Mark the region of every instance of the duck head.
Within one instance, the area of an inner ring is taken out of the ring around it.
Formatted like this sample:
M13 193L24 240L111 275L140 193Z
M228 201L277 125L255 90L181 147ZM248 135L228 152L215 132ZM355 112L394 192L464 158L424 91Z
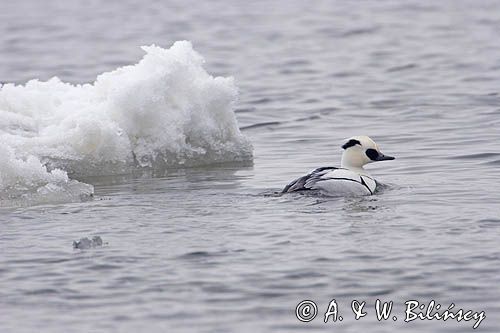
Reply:
M395 157L384 155L379 149L377 144L372 139L367 136L355 136L346 140L342 147L344 150L341 162L341 167L349 169L361 169L362 171L364 165L369 163L387 160L394 160Z

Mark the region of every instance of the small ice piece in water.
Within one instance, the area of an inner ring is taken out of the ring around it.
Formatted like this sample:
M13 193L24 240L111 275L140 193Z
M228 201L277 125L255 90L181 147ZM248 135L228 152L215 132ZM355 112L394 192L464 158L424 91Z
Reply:
M77 249L87 249L91 247L92 241L86 237L82 238L78 241L73 241L73 248Z
M94 247L98 246L102 246L103 244L103 242L100 236L94 236L92 239L92 244Z
M99 247L103 245L103 242L100 236L94 236L91 241L90 239L86 237L82 238L78 241L73 241L73 248L78 249L87 249L92 248Z

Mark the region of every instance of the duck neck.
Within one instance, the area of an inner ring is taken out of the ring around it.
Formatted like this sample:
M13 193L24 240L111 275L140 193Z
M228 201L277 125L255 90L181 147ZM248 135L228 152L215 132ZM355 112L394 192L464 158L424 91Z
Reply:
M349 157L344 154L342 157L341 163L341 167L355 172L359 174L365 175L369 175L367 171L363 168L363 165L361 165L355 164L351 162Z
M352 171L362 175L369 175L367 171L362 167L355 167L347 165L342 165L342 168L344 168Z

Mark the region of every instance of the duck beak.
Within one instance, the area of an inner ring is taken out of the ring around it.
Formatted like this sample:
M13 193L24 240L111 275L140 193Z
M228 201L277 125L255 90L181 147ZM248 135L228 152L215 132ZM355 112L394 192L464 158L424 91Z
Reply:
M376 161L393 160L395 159L395 157L382 154L383 153L380 153L377 158Z

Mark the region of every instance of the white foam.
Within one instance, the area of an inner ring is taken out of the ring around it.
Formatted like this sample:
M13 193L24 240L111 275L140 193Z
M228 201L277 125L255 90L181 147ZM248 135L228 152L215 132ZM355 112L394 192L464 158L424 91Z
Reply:
M237 97L237 89L232 78L212 77L202 68L203 58L194 51L189 41L176 42L169 50L154 46L142 47L146 54L139 63L99 75L93 84L73 85L54 78L46 82L33 80L23 85L6 84L0 87L0 199L10 198L42 192L46 195L64 192L76 184L72 177L126 173L138 168L162 168L181 165L189 166L232 161L250 160L252 156L252 145L239 131L233 110ZM92 193L89 186L82 186L81 193Z

